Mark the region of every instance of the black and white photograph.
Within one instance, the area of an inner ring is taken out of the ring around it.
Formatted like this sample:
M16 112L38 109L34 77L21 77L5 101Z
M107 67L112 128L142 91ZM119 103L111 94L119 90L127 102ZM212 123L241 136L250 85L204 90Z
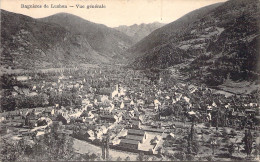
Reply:
M260 0L0 0L1 37L0 45L0 162L50 161L247 161L260 161L260 11Z

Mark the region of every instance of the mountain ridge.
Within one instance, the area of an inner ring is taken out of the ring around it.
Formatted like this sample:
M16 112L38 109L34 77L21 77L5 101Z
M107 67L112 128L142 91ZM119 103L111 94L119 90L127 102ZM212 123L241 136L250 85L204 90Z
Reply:
M235 81L242 80L256 80L260 72L256 65L259 64L259 50L257 51L259 40L259 28L258 28L260 16L259 11L259 1L255 0L230 0L214 8L206 14L193 21L188 25L176 34L165 37L160 37L161 41L151 39L172 31L164 29L166 26L158 29L135 45L129 51L134 53L135 58L133 63L130 66L143 69L152 68L167 68L173 66L178 67L183 73L187 75L189 80L199 80L210 85L218 85L224 82L226 78L230 75L231 79ZM174 22L168 25L169 28L174 25Z
M117 27L115 27L115 29L122 32L131 37L135 40L135 44L136 43L148 35L155 30L165 25L165 24L157 22L152 22L154 23L147 23L149 24L142 23L138 25L139 24L134 24L129 26L125 25L121 25Z
M199 17L201 17L205 16L208 12L217 7L221 5L223 3L218 3L214 4L197 9L186 14L180 18L162 27L157 29L150 34L146 37L141 40L129 49L128 50L129 53L133 53L133 56L130 57L137 57L149 48L164 44L169 38L169 37L173 37L178 34L181 34L178 32L184 28L185 28Z
M63 26L67 29L73 33L82 35L86 36L89 40L89 43L93 49L101 53L105 53L106 55L113 56L113 52L119 53L126 48L130 47L129 46L128 44L133 44L132 39L123 33L120 32L112 28L110 28L102 24L97 24L86 20L77 16L71 14L65 13L60 13L40 19L41 21L54 23ZM116 38L120 38L122 40L120 40Z
M5 68L22 69L70 66L75 66L79 64L90 63L100 64L101 63L111 63L112 57L114 55L119 55L126 48L133 44L131 38L124 34L114 29L106 27L105 25L96 24L73 15L61 13L57 15L51 15L54 19L61 16L61 20L54 23L46 17L47 18L36 19L20 14L13 13L5 10L1 10L1 63ZM70 21L75 24L62 24ZM88 26L87 30L84 29L84 25ZM80 24L76 24L77 20ZM98 32L98 36L94 35ZM66 17L63 20L62 17Z

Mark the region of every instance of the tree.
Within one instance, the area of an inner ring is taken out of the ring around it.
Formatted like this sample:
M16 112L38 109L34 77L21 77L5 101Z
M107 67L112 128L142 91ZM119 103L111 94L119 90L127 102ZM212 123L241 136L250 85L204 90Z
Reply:
M183 152L175 152L174 155L175 158L181 160L182 161L186 160L186 154Z
M195 132L194 127L194 120L195 120L193 117L192 122L192 123L189 136L189 140L190 142L193 141L194 136Z
M199 150L199 142L197 141L197 137L196 132L194 127L194 123L196 118L194 117L193 116L192 123L189 135L188 136L187 143L188 141L187 152L189 154L197 154Z
M219 119L219 107L217 110L216 123L216 131L218 131Z
M154 155L152 158L152 161L157 161L157 159Z
M231 158L232 156L233 152L234 154L235 148L235 144L232 142L231 141L228 145L228 151Z
M105 145L106 149L106 158L108 161L109 155L109 145L110 137L110 133L108 130L106 137L106 141Z
M57 132L58 128L56 127L52 127L50 133L46 133L43 137L37 138L34 140L34 144L30 145L25 142L26 141L21 140L17 143L10 143L4 142L1 149L1 155L4 155L1 157L1 161L29 161L27 160L34 161L65 161L72 160L76 158L76 154L73 150L73 143L72 138L65 134L62 134ZM92 159L97 158L92 156Z
M230 132L230 135L233 137L235 137L237 134L235 130L233 128Z
M144 153L142 152L140 152L139 155L138 155L136 160L139 161L143 161L144 159Z
M216 154L215 153L215 150L217 143L215 139L211 139L210 142L212 149L212 155Z
M259 158L260 150L260 144L255 144L254 150L253 154L254 154L256 158Z
M244 147L247 154L247 156L251 155L253 144L253 137L250 130L245 130L245 135L243 139L243 142L245 146Z
M161 158L162 154L162 147L159 147L158 150L158 154Z
M88 160L93 161L95 161L93 160L98 159L98 156L94 153L93 153L90 155L90 159Z
M207 156L206 159L208 161L214 161L214 157L211 155L209 156Z
M122 159L123 158L119 157L118 156L117 161L122 161Z
M194 155L190 154L188 154L187 153L186 158L188 161L193 161L195 159Z
M105 159L106 158L105 149L105 139L103 137L102 142L102 146L101 144L102 152L102 158Z
M128 155L125 160L126 161L130 161L130 157Z
M48 160L71 160L73 157L73 146L72 148L73 143L72 138L65 134L61 134L57 132L58 128L59 127L55 126L51 128L51 133L45 134L42 139L36 140L35 143L36 143L33 147L34 153L34 157L41 157L41 159Z
M10 143L6 141L8 140L2 140L1 145L2 146L1 149L1 161L17 161L20 157L21 156L19 150L20 150L18 145L14 143Z
M93 153L92 154L88 153L86 153L82 155L79 156L84 160L86 161L90 161L99 160L99 158L98 160L99 156Z

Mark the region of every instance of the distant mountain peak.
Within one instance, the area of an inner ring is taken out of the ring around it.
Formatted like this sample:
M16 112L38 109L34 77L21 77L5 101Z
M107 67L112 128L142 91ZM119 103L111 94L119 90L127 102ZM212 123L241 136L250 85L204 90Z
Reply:
M120 26L115 28L117 30L124 33L129 36L132 37L135 42L137 42L139 41L148 35L155 30L166 24L163 24L158 22L154 22L152 23L147 23L149 24L142 23L138 25L139 24L134 24L129 26L123 25Z

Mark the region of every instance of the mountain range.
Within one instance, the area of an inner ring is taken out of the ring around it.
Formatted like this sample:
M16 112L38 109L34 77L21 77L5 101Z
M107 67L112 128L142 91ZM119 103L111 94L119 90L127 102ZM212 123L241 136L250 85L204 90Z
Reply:
M125 55L132 61L130 65L135 68L139 69L158 68L180 67L180 71L187 75L189 80L196 79L211 85L218 85L223 83L225 79L229 78L235 81L248 80L256 80L260 73L259 64L260 60L259 49L259 24L260 16L258 0L231 0L224 3L220 3L205 7L191 12L176 21L156 30L129 49Z
M23 15L1 10L1 65L7 68L19 69L56 67L67 66L72 66L89 63L94 64L112 64L116 62L124 63L123 65L137 69L165 69L176 68L190 80L199 80L209 85L217 85L221 84L228 78L235 81L250 80L256 80L260 73L260 68L256 65L260 65L259 44L259 36L260 4L259 0L230 0L224 3L218 3L201 8L188 13L174 22L165 25L160 23L144 24L128 26L121 26L114 28L110 28L104 25L91 22L71 14L61 13L40 19L36 19Z
M126 53L129 59L134 58L141 56L151 50L166 43L170 40L173 39L185 31L186 28L194 22L199 19L206 15L214 9L222 4L223 3L219 3L197 9L187 14L173 22L166 25L156 30L127 50L128 53ZM127 54L131 53L131 55Z
M134 42L131 37L112 28L106 27L105 25L93 23L73 15L65 13L56 14L45 18L37 19L3 10L1 10L1 64L7 68L19 69L57 67L72 65L77 65L81 63L94 63L98 64L105 63L110 63L114 55L118 55L131 46Z
M147 36L152 32L157 29L160 28L166 24L158 23L160 22L155 22L153 23L145 24L143 23L139 25L135 24L130 26L122 25L118 27L115 27L115 29L122 32L131 37L132 37L135 42L136 43L142 39Z

